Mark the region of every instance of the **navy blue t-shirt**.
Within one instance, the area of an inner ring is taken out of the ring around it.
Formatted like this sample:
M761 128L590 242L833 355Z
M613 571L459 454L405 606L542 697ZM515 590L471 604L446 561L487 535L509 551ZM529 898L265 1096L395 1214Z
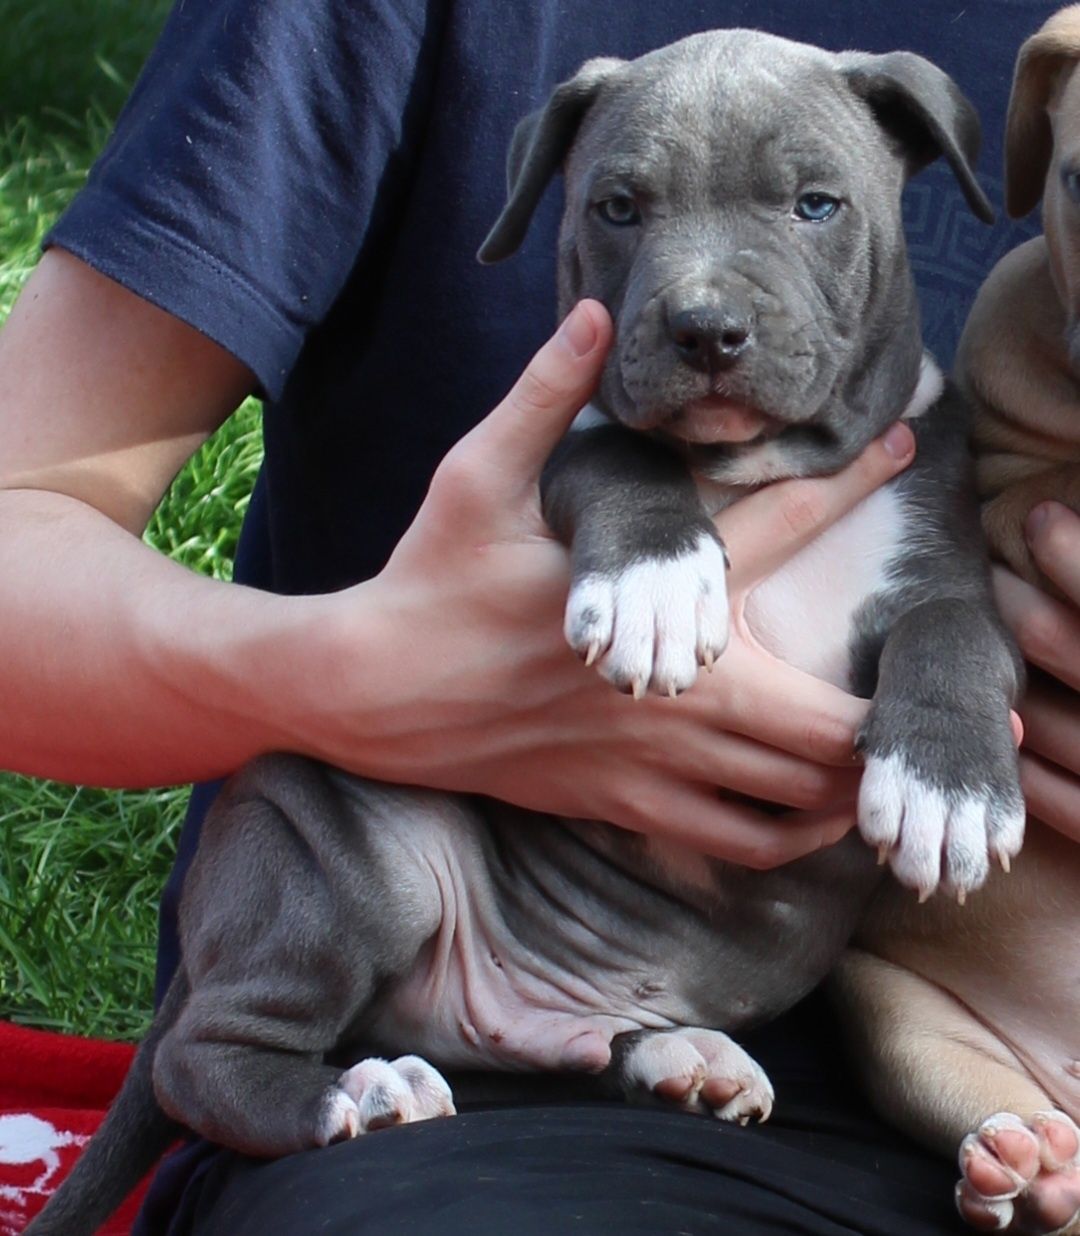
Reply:
M554 251L561 190L551 187L519 255L495 268L481 268L473 255L505 200L505 153L517 119L543 103L552 86L593 55L632 56L709 27L746 25L836 49L915 50L946 68L982 112L986 137L980 179L995 205L1002 201L1001 135L1013 61L1019 45L1058 5L1040 0L925 0L909 5L847 0L531 0L186 0L177 5L90 180L48 237L131 289L200 329L251 367L265 396L265 462L244 529L236 576L249 584L292 594L330 590L376 573L415 513L438 459L502 396L554 324ZM908 189L906 213L928 344L947 365L978 284L1001 254L1037 229L1035 221L986 228L971 215L948 169L940 162L921 174ZM175 878L163 908L162 976L175 966ZM203 793L182 838L179 872L193 848Z

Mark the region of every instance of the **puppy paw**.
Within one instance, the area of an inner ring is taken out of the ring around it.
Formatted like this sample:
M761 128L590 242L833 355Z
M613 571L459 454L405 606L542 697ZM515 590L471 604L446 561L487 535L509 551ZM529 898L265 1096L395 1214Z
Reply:
M1080 1129L1062 1112L1038 1113L1029 1123L1010 1113L995 1114L964 1139L959 1152L961 1175L956 1191L957 1206L963 1219L976 1230L1015 1233L1019 1236L1071 1236L1080 1231Z
M1021 848L1024 832L1025 814L1021 797L1000 786L944 788L927 780L898 755L868 759L860 788L858 812L860 830L866 842L876 848L883 861L888 861L897 879L926 898L941 886L961 900L986 882L992 857L1006 867Z
M726 557L723 547L711 532L702 532L693 548L674 557L646 557L628 563L615 572L589 573L574 580L568 600L564 629L568 644L590 665L595 664L601 675L620 690L641 698L648 690L673 697L694 684L699 666L710 667L728 643L729 613L726 586Z
M1006 716L991 724L940 709L923 716L917 709L875 708L859 742L867 758L857 806L860 834L891 867L897 879L925 899L940 887L962 901L988 879L991 861L998 861L1006 870L1022 845L1026 813L1019 784L1018 759Z
M623 1094L632 1101L659 1103L745 1125L752 1119L764 1122L771 1114L774 1098L771 1082L758 1064L740 1047L722 1032L693 1027L666 1031L643 1031L617 1036L613 1043L613 1062Z
M324 1109L320 1141L324 1145L395 1125L455 1114L452 1093L448 1084L438 1071L418 1056L403 1056L391 1062L377 1058L364 1059L342 1074Z

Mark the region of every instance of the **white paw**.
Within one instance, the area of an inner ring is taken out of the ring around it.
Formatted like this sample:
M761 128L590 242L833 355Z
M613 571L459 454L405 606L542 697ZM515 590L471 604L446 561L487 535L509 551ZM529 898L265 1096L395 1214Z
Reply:
M330 1091L320 1111L316 1132L316 1144L323 1147L356 1137L360 1131L360 1122L357 1104L341 1089Z
M338 1082L339 1089L332 1097L325 1122L327 1143L355 1136L389 1126L455 1114L452 1091L440 1073L419 1056L404 1056L390 1062L379 1058L365 1059L344 1072Z
M622 1062L623 1077L631 1092L649 1096L691 1111L711 1113L718 1119L746 1124L752 1117L764 1122L771 1114L774 1098L773 1088L765 1072L740 1046L720 1031L688 1028L645 1035L633 1045Z
M980 887L988 877L992 857L1007 869L1011 859L1019 852L1023 841L1025 817L1022 805L1016 806L988 790L984 792L966 788L950 792L924 781L901 755L869 758L860 787L858 814L860 832L867 843L876 848L883 862L887 859L898 881L918 891L923 900L942 885L962 901L966 894Z
M591 665L595 662L602 677L639 698L648 690L673 696L693 685L699 665L709 667L727 645L729 622L724 549L713 537L703 534L694 550L674 558L641 560L612 576L595 574L574 581L568 600L564 629L568 644Z

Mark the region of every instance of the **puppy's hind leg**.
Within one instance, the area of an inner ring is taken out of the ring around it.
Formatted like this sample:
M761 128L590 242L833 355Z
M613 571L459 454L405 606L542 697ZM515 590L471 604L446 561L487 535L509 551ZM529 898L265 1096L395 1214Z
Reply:
M961 1215L978 1230L1011 1232L1023 1236L1080 1236L1080 1139L1070 1118L1053 1110L1053 1102L1000 1040L951 994L915 973L862 950L848 950L829 983L867 1093L882 1116L927 1145L951 1157L959 1152L961 1175L956 1198Z
M771 1113L775 1095L767 1075L748 1053L726 1034L716 1030L692 1027L676 1027L668 1029L625 1032L615 1036L611 1045L611 1063L599 1079L605 1088L625 1096L630 1102L674 1107L745 1125L752 1119L765 1122Z
M364 1115L337 1068L324 1063L369 1001L378 983L399 973L415 957L428 931L422 914L397 918L373 848L367 846L362 794L345 794L321 765L291 757L273 757L251 766L227 791L206 821L198 853L186 882L180 916L182 951L191 996L158 1049L154 1065L154 1087L164 1111L209 1139L252 1155L273 1157L337 1141L394 1119L378 1107Z

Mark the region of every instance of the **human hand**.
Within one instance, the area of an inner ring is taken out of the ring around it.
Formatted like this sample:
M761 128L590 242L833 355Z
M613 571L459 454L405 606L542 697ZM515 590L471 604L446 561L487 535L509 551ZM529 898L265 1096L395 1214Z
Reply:
M384 780L492 795L532 809L611 822L756 867L774 866L833 842L851 826L857 777L853 740L867 705L776 660L759 648L738 623L717 668L677 701L622 697L581 665L562 639L562 612L568 584L567 556L541 519L537 479L549 454L592 391L611 340L611 322L601 306L586 301L535 358L503 403L452 450L435 475L427 499L380 577L326 600L333 661L325 680L334 685L322 719L305 718L300 733L314 736L315 754ZM837 477L776 484L728 509L719 522L737 563L728 587L743 594L910 460L914 441L906 427L894 427L888 445L879 440ZM796 817L777 816L722 797L721 791L810 810ZM348 648L377 650L372 656L343 657ZM355 699L373 700L373 711L356 713Z
M1019 710L1025 727L1020 766L1029 813L1080 842L1080 517L1059 503L1050 502L1034 508L1025 528L1027 538L1039 567L1067 599L1053 599L1002 567L995 567L994 580L999 607L1032 668L1029 689Z

